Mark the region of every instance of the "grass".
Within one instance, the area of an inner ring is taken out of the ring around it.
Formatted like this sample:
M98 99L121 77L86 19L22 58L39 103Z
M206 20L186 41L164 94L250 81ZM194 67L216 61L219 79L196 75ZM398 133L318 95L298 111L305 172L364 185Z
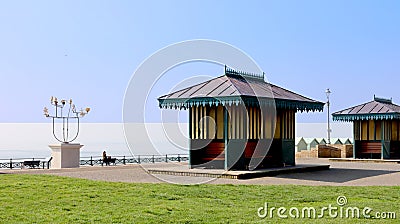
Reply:
M400 217L400 187L345 187L271 186L201 185L188 186L165 184L144 184L104 182L45 175L23 175L5 174L0 176L0 223L253 223L280 222L287 223L296 222L300 223L316 221L311 219L281 219L275 214L273 219L269 218L262 219L257 216L257 209L268 202L269 206L290 208L295 207L300 208L312 206L319 209L330 204L337 207L336 200L338 196L345 195L348 200L347 206L356 206L362 208L366 206L373 208L372 215L375 211L388 212L394 212ZM318 223L381 223L383 220L363 219L334 219L328 218L318 219ZM398 223L399 217L395 220L384 220L388 223Z

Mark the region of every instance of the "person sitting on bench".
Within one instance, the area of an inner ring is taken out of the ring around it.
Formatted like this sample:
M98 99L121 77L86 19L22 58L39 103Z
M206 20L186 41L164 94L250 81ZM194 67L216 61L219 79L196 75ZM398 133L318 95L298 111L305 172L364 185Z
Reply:
M116 161L116 158L112 158L111 156L107 156L106 151L103 151L103 153L102 166L105 162L106 166L109 166L111 162L112 163L115 165Z
M106 151L103 151L103 156L102 154L103 159L103 163L107 164L105 165L110 165L110 162L111 156L107 156Z

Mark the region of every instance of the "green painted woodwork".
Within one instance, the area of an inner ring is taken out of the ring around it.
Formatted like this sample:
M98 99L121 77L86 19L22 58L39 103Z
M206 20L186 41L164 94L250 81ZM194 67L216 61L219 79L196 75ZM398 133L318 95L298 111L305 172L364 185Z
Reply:
M396 113L388 113L386 114L360 114L340 115L332 115L334 121L342 121L347 122L351 121L364 120L389 120L400 119L400 114Z
M319 102L305 102L289 100L276 99L274 100L270 98L261 98L241 96L241 97L234 96L230 97L223 97L217 98L203 97L199 97L187 99L159 99L159 107L165 109L186 109L197 106L229 106L243 104L247 106L252 106L256 107L263 106L274 106L278 109L284 109L300 111L300 112L307 111L305 112L314 111L323 111L324 104Z
M390 141L382 141L382 159L390 159Z
M361 139L361 135L359 139L356 139L357 135L360 135L359 134L359 128L361 128L359 123L355 122L353 122L353 157L355 160L356 156L356 141L360 139ZM358 130L358 134L357 133Z
M282 142L282 163L286 165L295 165L295 140L293 139L283 139Z
M188 160L189 164L189 167L191 170L192 166L191 152L192 150L191 151L192 147L191 145L192 133L192 112L193 111L189 110L189 126L188 130L189 134L189 140L188 138L189 144L188 143L189 148L188 152L189 162Z
M228 135L228 123L229 125L228 118L228 111L226 107L223 108L223 109L224 129L224 135L225 151L225 155L224 166L225 170L229 170L230 168L230 164L228 163L229 161L228 157L230 152L229 153L228 146L228 140L229 142Z
M237 170L245 170L247 165L244 157L244 153L248 140L246 139L229 139L228 143L225 148L227 153L225 155L225 169L228 170L236 169Z

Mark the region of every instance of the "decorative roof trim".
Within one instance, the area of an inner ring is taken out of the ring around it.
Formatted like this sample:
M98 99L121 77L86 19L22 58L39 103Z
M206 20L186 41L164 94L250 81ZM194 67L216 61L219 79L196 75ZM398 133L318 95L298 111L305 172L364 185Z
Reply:
M388 99L384 98L379 98L374 95L374 101L387 104L392 104L392 98Z
M232 77L247 78L256 79L261 81L265 81L264 80L265 73L264 72L261 74L252 73L241 71L237 71L228 67L225 64L225 75L228 76Z
M391 120L400 119L400 114L398 113L388 113L384 114L349 114L351 115L347 114L343 115L344 114L332 114L333 118L334 121L338 121L349 122L359 120Z
M317 111L318 112L322 112L325 104L320 102L307 102L293 101L287 100L275 99L276 108L281 109L292 109L301 112L313 112Z
M302 112L317 111L323 111L324 103L318 102L305 102L285 100L278 99L264 98L248 97L244 96L240 97L235 96L233 97L227 97L215 98L207 97L184 99L159 99L159 107L163 109L187 109L191 107L198 106L220 106L218 105L227 106L238 105L243 103L247 106L274 106L278 109L287 109L294 110Z

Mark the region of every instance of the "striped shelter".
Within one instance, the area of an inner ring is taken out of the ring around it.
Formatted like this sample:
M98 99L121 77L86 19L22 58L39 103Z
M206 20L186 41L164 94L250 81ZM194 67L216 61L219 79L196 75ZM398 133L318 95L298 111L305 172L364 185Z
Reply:
M333 113L333 120L338 121L353 122L354 141L353 154L354 158L360 158L387 159L400 158L400 106L393 104L392 99L379 98L374 96L374 100L369 102Z
M234 169L240 170L289 165L295 165L295 112L323 111L324 104L264 81L264 74L255 74L233 70L225 67L225 74L215 78L163 96L158 98L160 109L189 109L189 135L190 139L189 160L191 167L205 167L229 170Z

